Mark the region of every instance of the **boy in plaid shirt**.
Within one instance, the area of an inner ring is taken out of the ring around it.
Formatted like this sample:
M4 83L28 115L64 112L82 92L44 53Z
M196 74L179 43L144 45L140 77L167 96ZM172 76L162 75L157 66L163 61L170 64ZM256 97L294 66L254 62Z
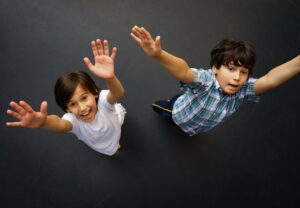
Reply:
M132 29L131 37L137 42L148 56L154 59L160 64L176 79L180 81L180 87L184 94L177 95L170 100L166 101L157 101L152 104L152 108L170 123L178 126L185 132L191 136L211 129L233 114L244 100L258 102L260 95L282 84L300 72L300 57L299 55L293 59L271 70L265 75L257 79L249 77L255 64L256 58L253 46L247 42L239 42L228 39L224 39L215 46L211 52L211 69L206 70L200 69L190 68L184 60L173 55L167 52L162 49L159 36L154 40L149 32L143 27L134 26Z

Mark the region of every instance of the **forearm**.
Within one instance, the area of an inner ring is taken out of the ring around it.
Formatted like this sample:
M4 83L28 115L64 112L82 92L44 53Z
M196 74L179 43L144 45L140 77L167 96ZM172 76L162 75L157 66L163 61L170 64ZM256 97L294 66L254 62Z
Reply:
M166 69L168 73L170 73L175 79L180 80L186 83L187 83L191 82L190 78L189 73L191 73L190 67L188 65L184 60L173 55L163 50L162 50L160 54L157 56L153 57L156 61Z
M122 99L125 93L123 86L116 76L112 77L114 78L105 81L108 89L109 89L109 93L108 98L107 97L109 103L113 104L117 102Z
M266 74L266 78L271 84L274 88L282 84L287 81L291 78L298 74L300 71L300 55L298 55L298 56L291 60L281 65L276 67L270 71Z
M300 55L298 55L298 56L291 60L270 70L267 74L257 80L254 85L254 89L256 94L261 94L266 92L279 86L287 81L291 78L298 74L300 71Z
M59 117L55 115L48 115L46 119L40 128L46 130L55 132L59 132L61 133L70 131L72 128L72 124L66 120L64 120Z

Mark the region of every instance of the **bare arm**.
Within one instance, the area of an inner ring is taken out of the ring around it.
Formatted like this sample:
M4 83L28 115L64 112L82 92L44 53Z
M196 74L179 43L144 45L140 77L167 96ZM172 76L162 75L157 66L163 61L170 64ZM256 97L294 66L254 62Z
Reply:
M113 104L119 101L124 96L125 92L125 91L121 83L118 79L114 72L114 60L116 56L117 52L117 48L115 47L113 48L112 53L109 57L109 44L107 40L103 40L104 47L103 47L100 39L95 40L97 41L92 41L91 44L92 49L94 56L95 62L94 66L91 62L86 56L84 59L84 61L88 69L98 77L106 82L107 88L108 86L109 92L107 97L107 101L111 104Z
M40 112L37 112L33 110L31 106L24 101L20 101L19 104L15 102L10 102L10 106L15 109L15 111L9 110L8 109L7 114L14 118L15 118L19 121L13 122L7 122L6 124L7 126L18 127L35 128L39 128L50 131L59 132L67 132L71 130L72 129L72 125L69 121L61 119L61 118L55 115L48 115L47 110L47 102L43 102L41 103Z
M72 130L72 123L66 120L62 119L56 115L48 115L45 121L40 128L45 130L57 132L63 133L68 132Z
M134 26L132 29L131 37L136 41L148 56L153 58L161 65L167 70L167 72L171 74L175 79L180 80L186 83L191 83L194 79L194 73L190 68L186 62L186 61L171 54L165 51L161 48L160 37L161 36L157 36L155 40L153 39L151 35L146 29L142 27Z
M298 56L291 60L276 67L271 70L265 75L260 78L255 82L254 87L255 94L259 95L264 93L279 86L287 81L291 78L298 74L300 71L300 55L298 55Z

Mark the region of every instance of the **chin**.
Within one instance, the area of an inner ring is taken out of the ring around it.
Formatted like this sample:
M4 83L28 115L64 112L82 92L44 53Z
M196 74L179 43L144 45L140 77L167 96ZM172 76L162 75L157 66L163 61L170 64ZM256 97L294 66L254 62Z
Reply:
M231 91L233 90L229 90L225 91L225 95L226 94L232 95L237 93L238 91L239 90Z

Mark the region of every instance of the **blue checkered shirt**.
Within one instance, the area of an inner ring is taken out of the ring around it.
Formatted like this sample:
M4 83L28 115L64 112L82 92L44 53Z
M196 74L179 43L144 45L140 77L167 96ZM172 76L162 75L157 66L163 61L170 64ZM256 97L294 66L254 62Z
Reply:
M258 103L260 97L255 95L254 90L254 83L256 79L250 78L238 92L232 95L227 95L222 92L222 90L211 69L206 70L191 68L195 73L195 78L193 82L189 84L186 84L180 81L180 89L184 91L184 94L182 95L175 101L172 112L172 117L175 123L185 132L191 136L200 132L205 132L211 129L233 114L244 100L252 101Z

